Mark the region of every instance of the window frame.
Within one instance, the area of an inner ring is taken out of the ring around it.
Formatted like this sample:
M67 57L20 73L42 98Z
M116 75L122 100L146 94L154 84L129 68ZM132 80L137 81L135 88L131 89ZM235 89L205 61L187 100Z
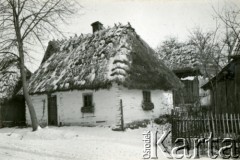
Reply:
M83 93L82 96L83 103L83 107L93 107L93 94L91 93ZM84 98L89 96L91 96L91 100L86 100L91 102L87 102L85 101L86 99Z
M150 102L148 103L152 102L151 97L151 91L147 90L143 90L142 92L143 98L143 102Z

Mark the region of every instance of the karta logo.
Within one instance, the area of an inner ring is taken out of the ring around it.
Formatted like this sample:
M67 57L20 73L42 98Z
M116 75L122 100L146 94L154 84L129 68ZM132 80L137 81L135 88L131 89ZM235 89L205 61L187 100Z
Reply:
M200 158L199 153L200 144L207 143L207 153L209 158L215 159L219 157L225 159L234 158L238 158L239 156L237 153L236 140L235 140L231 138L225 138L222 140L215 138L213 138L213 135L210 131L210 136L207 138L194 138L193 141L193 155L189 154L190 149L188 141L186 138L178 138L176 139L172 148L171 151L164 145L164 142L168 137L171 131L164 131L158 140L158 131L147 131L143 133L144 139L143 137L144 146L143 155L143 159L158 159L158 150L162 151L162 155L170 159L176 158L177 159L182 159L183 157L188 158L194 158L192 159ZM221 147L218 151L218 154L214 154L213 151L213 143L221 143ZM183 154L177 153L182 150L183 150ZM226 152L229 151L231 152Z

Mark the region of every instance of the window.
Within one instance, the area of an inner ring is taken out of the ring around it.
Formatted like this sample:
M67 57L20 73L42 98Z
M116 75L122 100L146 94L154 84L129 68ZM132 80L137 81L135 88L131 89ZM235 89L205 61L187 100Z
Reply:
M91 107L92 105L92 94L85 94L87 95L83 95L84 107Z
M143 91L143 101L146 102L151 102L151 92L149 91Z
M84 93L83 96L83 105L81 109L81 112L84 113L93 113L94 111L93 96L91 93L86 93L88 94Z
M142 106L143 110L147 110L145 111L149 110L152 110L154 107L154 105L151 101L151 92L149 91L145 91L141 92L143 93L143 99Z

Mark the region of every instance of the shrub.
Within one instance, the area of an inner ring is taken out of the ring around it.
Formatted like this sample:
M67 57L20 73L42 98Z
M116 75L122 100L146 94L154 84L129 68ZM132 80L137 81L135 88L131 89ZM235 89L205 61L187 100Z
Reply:
M162 125L167 123L171 123L172 119L171 115L167 114L163 114L165 115L160 115L159 117L154 119L154 122L157 124Z

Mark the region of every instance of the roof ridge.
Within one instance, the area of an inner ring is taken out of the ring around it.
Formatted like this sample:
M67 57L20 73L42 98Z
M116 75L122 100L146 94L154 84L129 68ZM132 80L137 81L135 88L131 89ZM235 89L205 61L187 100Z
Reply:
M136 33L134 28L131 25L129 21L126 25L123 25L123 24L119 22L118 24L116 23L114 23L114 26L110 27L109 25L107 28L103 28L102 30L97 31L94 33L80 33L79 37L77 33L74 34L74 36L69 36L68 38L60 39L56 39L54 38L48 42L59 42L57 43L61 42L71 40L75 38L87 38L85 37L95 35L102 31L107 31L105 30L116 28L116 29L119 28L123 28L130 29Z

